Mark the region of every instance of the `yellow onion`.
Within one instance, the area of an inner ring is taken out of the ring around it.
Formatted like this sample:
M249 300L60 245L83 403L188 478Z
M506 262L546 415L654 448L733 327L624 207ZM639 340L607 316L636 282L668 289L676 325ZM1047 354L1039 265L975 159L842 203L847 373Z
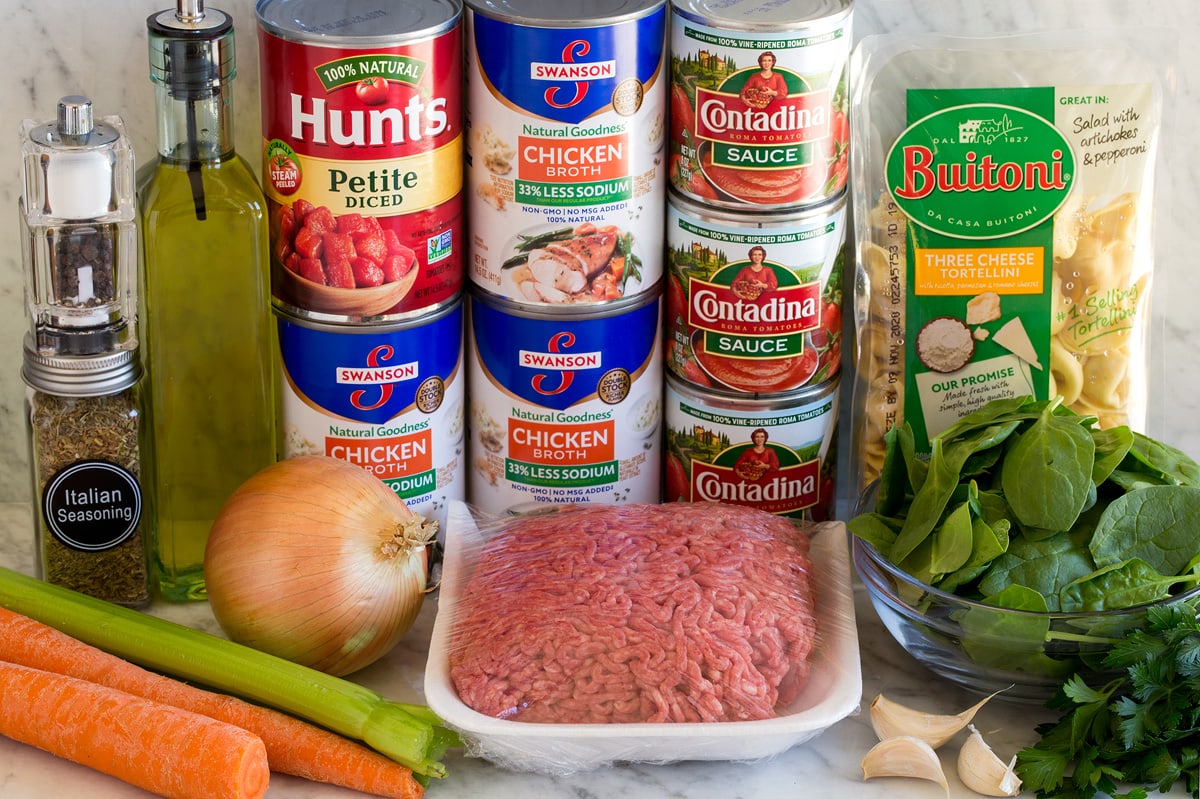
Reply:
M437 527L416 514L383 482L359 466L323 455L289 458L265 468L240 485L226 501L212 527L204 558L205 578L211 610L224 632L235 641L339 677L360 670L389 652L413 625L423 603L428 569L427 546Z

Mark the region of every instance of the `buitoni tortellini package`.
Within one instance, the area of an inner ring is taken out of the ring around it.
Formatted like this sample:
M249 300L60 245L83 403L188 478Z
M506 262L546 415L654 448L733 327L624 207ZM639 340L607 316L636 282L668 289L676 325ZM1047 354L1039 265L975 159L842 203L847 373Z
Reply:
M1068 33L973 37L908 33L864 37L852 61L853 194L856 255L854 321L857 343L851 406L857 494L879 474L888 429L907 422L918 451L928 451L930 437L993 399L1030 395L1041 399L1061 395L1067 408L1098 417L1101 427L1124 424L1141 430L1146 417L1152 330L1148 303L1154 270L1153 223L1156 201L1155 173L1164 113L1161 68L1129 48L1129 40L1087 31L1074 38Z

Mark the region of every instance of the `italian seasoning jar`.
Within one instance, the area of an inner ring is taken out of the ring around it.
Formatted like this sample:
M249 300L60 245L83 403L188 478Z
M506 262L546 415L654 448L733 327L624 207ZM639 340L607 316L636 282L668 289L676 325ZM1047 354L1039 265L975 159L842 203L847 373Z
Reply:
M134 349L89 356L48 355L26 336L22 376L25 382L39 576L48 582L124 606L141 607L150 603L148 556L142 529L141 460L138 435L141 422L140 365Z

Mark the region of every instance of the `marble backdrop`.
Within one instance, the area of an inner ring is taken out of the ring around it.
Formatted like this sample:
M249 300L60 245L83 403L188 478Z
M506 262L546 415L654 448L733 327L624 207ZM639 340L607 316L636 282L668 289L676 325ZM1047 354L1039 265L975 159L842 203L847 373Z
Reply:
M120 114L131 132L139 161L154 155L153 91L148 78L145 18L167 6L160 0L6 0L0 6L0 74L7 76L0 88L0 164L0 209L0 251L0 464L0 501L28 500L27 454L22 409L24 388L19 376L21 340L26 328L17 216L19 185L18 125L23 118L53 119L58 97L79 92L92 98L97 115ZM855 30L859 36L886 30L931 30L979 32L1066 26L1126 26L1132 23L1161 24L1179 33L1181 44L1174 80L1174 113L1166 153L1170 169L1170 202L1159 209L1160 255L1154 307L1164 326L1164 344L1156 355L1155 394L1160 409L1149 432L1157 433L1195 455L1200 455L1200 378L1194 349L1200 345L1200 318L1192 299L1200 295L1200 273L1190 255L1196 219L1200 219L1200 156L1194 151L1200 123L1200 49L1194 45L1200 30L1200 3L1195 0L989 0L857 0ZM222 0L213 4L234 15L238 39L238 75L234 88L236 138L241 152L257 164L259 129L257 43L252 0Z

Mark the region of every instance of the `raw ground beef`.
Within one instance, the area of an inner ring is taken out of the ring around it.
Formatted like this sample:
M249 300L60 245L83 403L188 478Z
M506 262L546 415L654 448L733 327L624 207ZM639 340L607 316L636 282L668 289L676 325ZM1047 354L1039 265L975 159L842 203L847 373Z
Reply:
M490 716L533 722L580 723L615 722L691 722L766 719L797 695L807 679L816 626L807 535L793 523L764 511L719 504L668 503L663 505L583 506L512 521L483 546L474 572L456 607L450 651L451 679L461 699L472 709Z

